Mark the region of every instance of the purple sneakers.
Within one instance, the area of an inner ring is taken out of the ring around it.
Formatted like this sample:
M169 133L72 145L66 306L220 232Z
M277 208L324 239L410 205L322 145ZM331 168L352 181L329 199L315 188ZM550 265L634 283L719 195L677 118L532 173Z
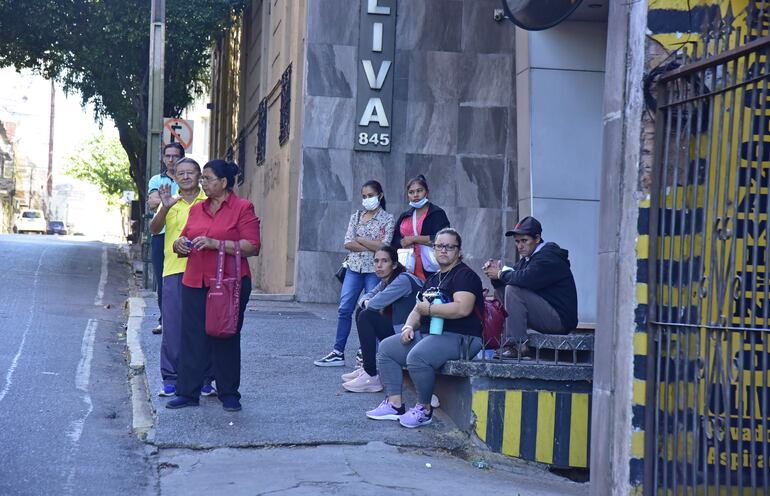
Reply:
M399 417L405 413L405 407L403 404L397 408L391 403L390 403L386 397L378 407L372 410L366 412L366 416L371 419L378 420L399 420Z
M403 415L400 416L399 423L403 426L409 428L415 428L420 426L429 424L432 420L432 412L427 412L422 405L417 404Z

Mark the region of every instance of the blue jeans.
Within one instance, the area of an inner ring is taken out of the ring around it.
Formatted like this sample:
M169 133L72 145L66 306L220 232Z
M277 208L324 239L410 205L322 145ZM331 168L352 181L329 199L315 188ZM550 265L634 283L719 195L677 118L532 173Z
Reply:
M152 235L151 240L151 259L153 267L155 283L156 285L157 300L159 311L159 323L162 323L162 316L163 282L164 250L165 233Z
M352 316L356 306L358 298L363 290L367 292L372 290L380 281L375 273L360 273L348 269L342 285L338 313L338 319L334 349L339 352L344 353L346 343L350 333L352 325Z

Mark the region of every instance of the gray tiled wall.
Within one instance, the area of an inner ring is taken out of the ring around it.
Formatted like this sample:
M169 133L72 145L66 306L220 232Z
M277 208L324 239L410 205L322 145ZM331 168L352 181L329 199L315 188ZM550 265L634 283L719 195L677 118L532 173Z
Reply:
M422 172L428 179L432 200L446 210L451 222L464 236L465 260L477 269L486 258L499 256L503 250L504 219L515 219L516 204L514 30L510 23L494 23L492 10L499 7L499 0L400 0L398 6L391 153L353 152L359 10L354 6L366 3L359 0L308 0L306 51L307 72L303 106L303 148L296 291L298 300L337 302L340 285L331 277L344 256L343 237L350 214L360 206L360 185L368 179L377 179L383 184L390 212L395 216L407 208L404 188L406 179Z

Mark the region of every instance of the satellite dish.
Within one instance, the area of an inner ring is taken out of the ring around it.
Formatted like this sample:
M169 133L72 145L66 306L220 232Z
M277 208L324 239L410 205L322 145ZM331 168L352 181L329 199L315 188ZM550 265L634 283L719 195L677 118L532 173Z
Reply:
M514 24L526 30L534 31L547 29L556 25L564 20L572 14L579 6L582 0L502 0L503 9L507 18L511 20Z

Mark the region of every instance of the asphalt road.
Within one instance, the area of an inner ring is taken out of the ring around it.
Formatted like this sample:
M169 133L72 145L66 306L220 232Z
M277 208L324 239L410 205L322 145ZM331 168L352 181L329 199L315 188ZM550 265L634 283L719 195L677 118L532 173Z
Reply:
M128 267L117 247L76 237L28 235L0 235L0 396L0 494L33 495L143 494L156 492L156 479L143 446L131 433L131 414L125 357L124 330Z

